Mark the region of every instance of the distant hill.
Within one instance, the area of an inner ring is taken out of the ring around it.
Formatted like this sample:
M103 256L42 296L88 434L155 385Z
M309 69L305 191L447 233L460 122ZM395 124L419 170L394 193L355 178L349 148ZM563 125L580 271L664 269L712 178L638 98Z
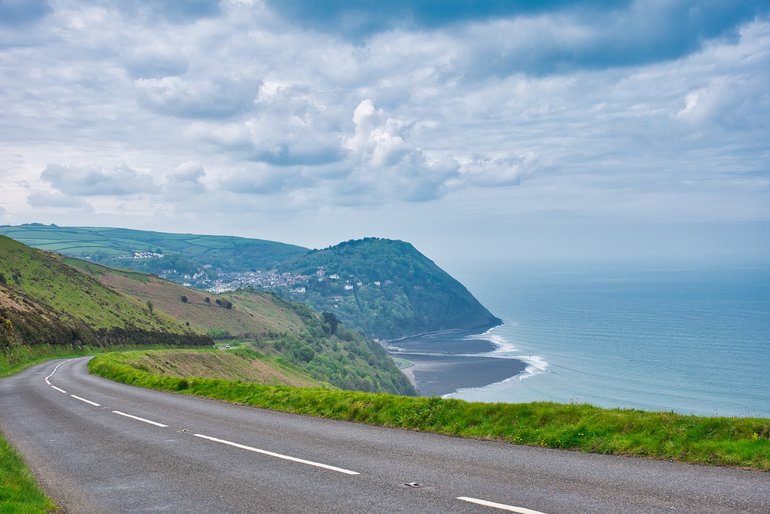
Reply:
M82 227L60 227L56 225L27 224L18 226L0 226L0 233L34 247L82 259L91 260L107 266L132 269L156 274L165 269L175 269L181 274L196 273L206 265L226 272L235 271L249 271L259 269L271 269L287 259L307 253L308 249L293 245L269 241L228 236L218 236L166 233L116 228ZM135 254L141 254L147 256L135 258Z
M446 329L486 328L501 323L466 288L408 243L374 238L346 242L323 250L310 250L297 246L275 242L235 237L163 233L111 228L61 227L54 225L30 224L18 226L0 226L0 232L32 246L104 265L152 273L181 284L203 290L221 292L247 288L259 291L272 291L289 300L301 302L318 310L333 313L349 327L357 329L372 337L387 339Z
M486 328L499 324L500 320L494 316L473 297L463 285L406 242L374 238L345 242L326 249L311 252L283 265L286 270L315 277L305 286L304 301L318 310L335 312L345 324L363 329L366 333L386 338L394 338L435 330Z

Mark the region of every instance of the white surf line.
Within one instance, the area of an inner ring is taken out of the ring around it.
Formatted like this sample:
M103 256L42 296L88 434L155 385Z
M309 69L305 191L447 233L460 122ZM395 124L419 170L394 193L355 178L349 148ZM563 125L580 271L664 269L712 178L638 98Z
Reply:
M60 392L64 394L68 394L66 393L68 392L56 386L52 385L50 386L55 390Z
M227 445L241 449L277 458L308 465L350 475L358 475L358 472L316 462L289 456L240 444L233 442L201 434L192 434L196 437Z
M143 418L118 411L114 410L113 409L112 413L129 418L156 426L163 428L167 428L169 426L164 424Z
M84 398L77 396L73 394L70 394L71 397L91 405L94 406L98 407L101 405L100 404Z
M498 509L510 512L514 512L520 514L545 514L541 512L521 507L514 506L468 497L457 497L457 499L466 502Z

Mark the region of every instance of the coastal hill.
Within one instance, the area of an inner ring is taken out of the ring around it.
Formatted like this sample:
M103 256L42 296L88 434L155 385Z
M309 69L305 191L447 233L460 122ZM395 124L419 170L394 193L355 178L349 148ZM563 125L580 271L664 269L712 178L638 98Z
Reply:
M304 295L305 302L320 310L328 310L337 314L344 323L362 329L365 333L384 338L395 338L435 330L486 328L499 324L499 320L478 302L463 285L406 242L373 238L345 242L322 250L311 252L283 265L291 272L315 277L306 284Z
M124 229L27 224L18 226L0 226L0 233L35 247L105 265L151 273L183 285L217 294L237 290L271 291L288 300L303 303L315 309L332 313L347 326L361 331L369 337L388 339L447 329L487 328L500 323L466 288L407 242L373 238L346 242L321 250L312 250L283 243L235 237L161 233Z

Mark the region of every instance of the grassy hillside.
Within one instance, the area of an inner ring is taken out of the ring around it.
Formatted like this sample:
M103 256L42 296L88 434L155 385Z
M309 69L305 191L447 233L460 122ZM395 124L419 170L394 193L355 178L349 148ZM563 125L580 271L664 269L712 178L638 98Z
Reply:
M287 308L283 302L276 301L274 296L262 293L242 292L218 295L185 287L170 281L142 273L115 269L76 259L65 258L64 262L90 275L100 282L125 294L138 299L141 303L152 302L156 309L218 338L257 338L270 335L300 333L305 327L304 321L291 309ZM227 304L225 300L232 304L231 308L226 308Z
M735 466L770 471L770 420L762 418L713 418L625 409L604 409L586 405L548 403L508 404L473 403L460 400L422 397L414 398L393 395L241 383L215 379L183 379L158 375L128 365L109 355L95 357L89 364L89 369L100 376L131 384L213 398L282 411L464 437L498 440L512 443L606 454L626 455L725 466Z
M408 243L386 239L369 238L361 240L350 241L298 257L286 266L289 271L314 276L320 268L325 271L324 276L309 282L304 298L306 303L319 310L334 312L346 324L363 330L368 334L383 338L394 338L429 331L458 328L466 329L492 326L500 323L465 287Z
M215 295L187 288L166 280L131 271L115 270L91 263L72 259L65 261L89 274L102 283L136 299L141 304L150 300L158 312L164 312L215 338L247 340L261 352L273 356L281 356L317 380L328 382L340 388L370 391L383 391L410 395L416 393L406 377L401 373L381 346L338 324L335 316L321 314L301 305L285 301L272 294L244 290L223 295Z
M131 298L101 284L97 281L62 262L58 256L33 249L4 236L0 237L0 357L10 364L27 350L19 347L51 345L74 348L86 345L103 346L127 344L209 345L211 341L201 332L135 298Z
M272 385L286 385L296 387L331 387L327 383L316 380L283 359L267 356L244 347L225 351L221 349L191 350L155 350L112 353L109 358L115 361L152 374L180 378L212 378Z

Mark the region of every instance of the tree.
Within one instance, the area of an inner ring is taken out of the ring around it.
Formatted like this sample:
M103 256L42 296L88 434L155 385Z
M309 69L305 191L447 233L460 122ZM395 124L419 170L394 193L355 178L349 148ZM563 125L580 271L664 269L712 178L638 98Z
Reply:
M180 298L181 302L184 303L188 303L188 299L186 295L182 295Z
M330 334L335 334L337 330L338 324L339 326L339 321L333 313L327 312L323 312L323 319L326 326L328 326Z

